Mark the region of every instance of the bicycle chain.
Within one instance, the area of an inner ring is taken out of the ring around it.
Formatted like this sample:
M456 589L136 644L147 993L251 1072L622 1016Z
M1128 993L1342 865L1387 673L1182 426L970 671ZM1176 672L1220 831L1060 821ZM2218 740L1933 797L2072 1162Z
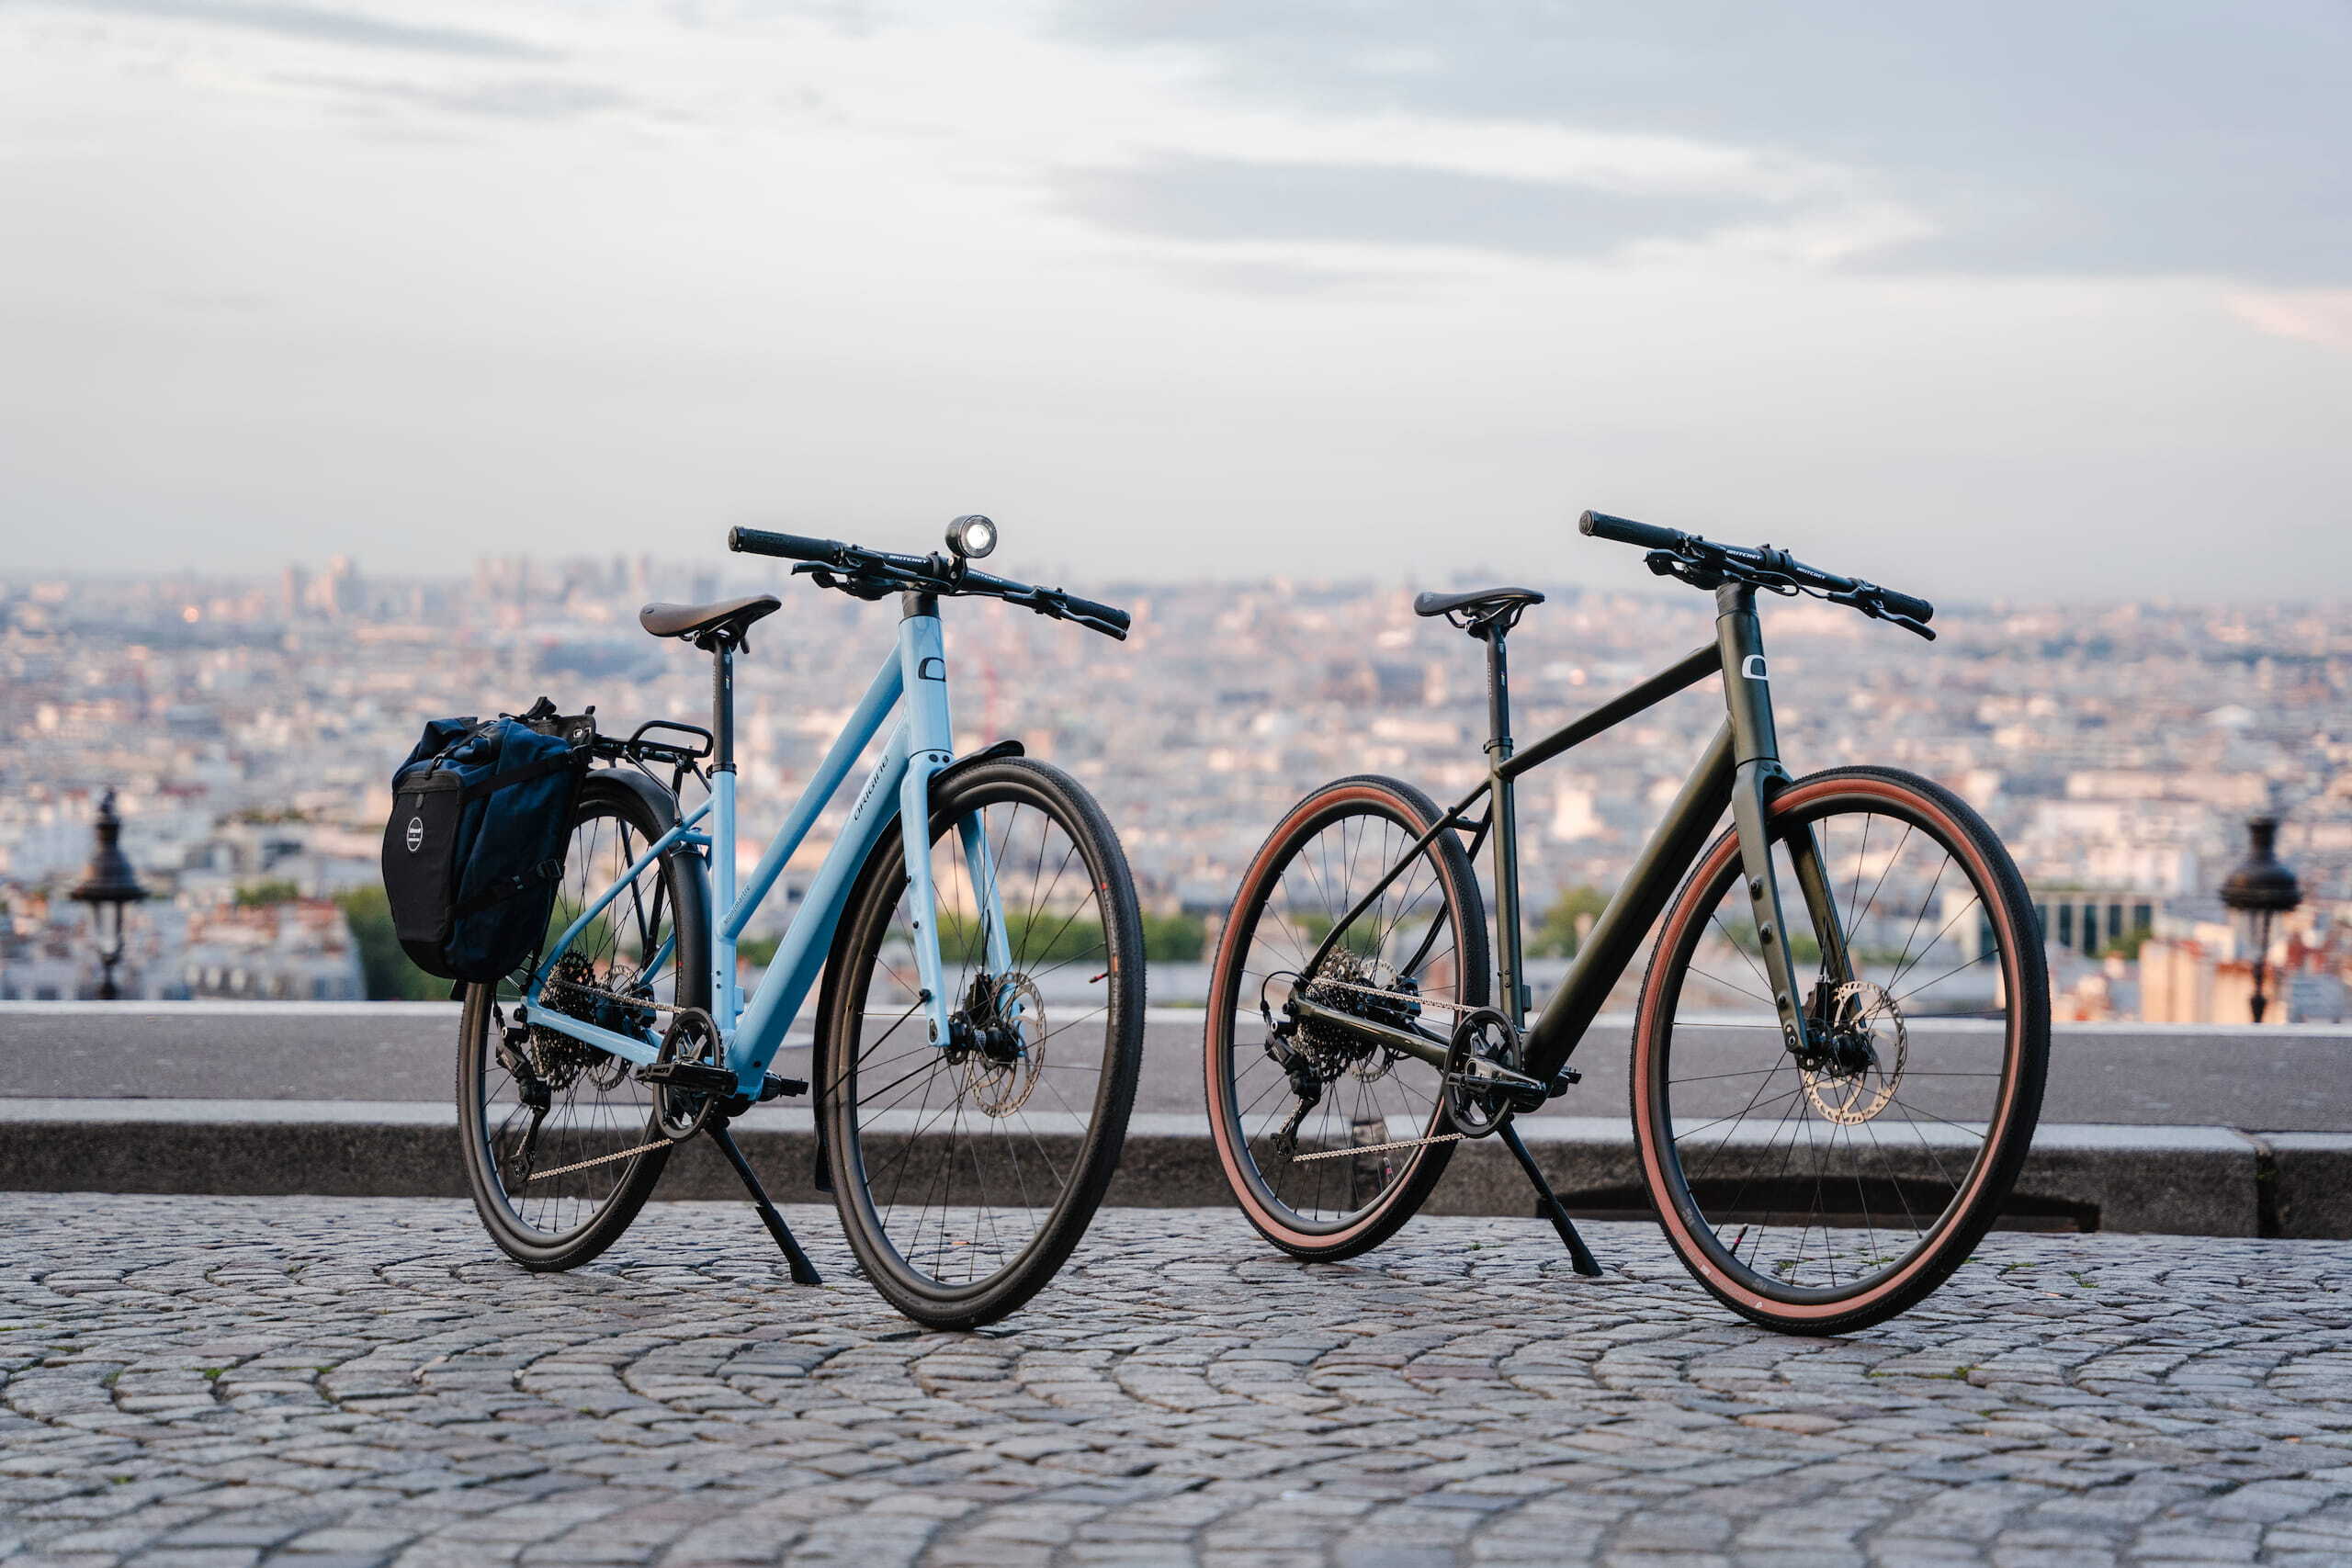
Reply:
M658 1011L674 1012L684 1010L679 1004L663 1003L648 998L628 996L579 982L550 976L546 983L548 987L557 987L634 1008Z
M1402 1148L1419 1147L1440 1143L1463 1140L1469 1135L1460 1132L1422 1137L1290 1156L1292 1164L1378 1152L1385 1152Z
M535 1172L526 1178L521 1185L526 1186L536 1182L559 1177L598 1166L633 1157L659 1150L676 1146L673 1142L665 1138L660 1142L617 1152L548 1170Z
M1393 1001L1441 1008L1457 1015L1477 1010L1472 1006L1415 994L1396 992L1324 976L1308 983L1314 987L1324 987L1358 992Z

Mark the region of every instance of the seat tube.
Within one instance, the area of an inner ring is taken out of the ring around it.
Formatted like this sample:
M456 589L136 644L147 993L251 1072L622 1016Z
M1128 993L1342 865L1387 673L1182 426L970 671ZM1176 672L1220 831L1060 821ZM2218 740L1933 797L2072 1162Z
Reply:
M955 998L947 997L939 944L937 896L932 874L930 791L931 780L952 761L953 735L943 630L935 595L910 592L903 595L899 643L903 683L909 712L909 753L900 785L900 826L919 980L924 995L932 1043L944 1046L951 1043L950 1015Z
M1769 673L1751 584L1728 581L1716 589L1718 644L1723 662L1724 692L1734 745L1733 814L1753 919L1785 1045L1793 1052L1805 1044L1804 1001L1788 942L1767 829L1769 799L1790 779L1777 756L1777 737L1770 698Z
M1502 771L1513 754L1505 626L1498 619L1487 626L1490 739L1487 742L1492 819L1493 879L1496 902L1496 952L1500 991L1496 1003L1515 1028L1524 1027L1528 998L1523 979L1514 780Z

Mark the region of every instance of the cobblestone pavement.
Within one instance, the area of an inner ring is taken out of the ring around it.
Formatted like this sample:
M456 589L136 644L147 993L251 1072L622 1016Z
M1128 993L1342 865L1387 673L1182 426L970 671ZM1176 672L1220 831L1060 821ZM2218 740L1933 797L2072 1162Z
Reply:
M2347 1563L2352 1546L2352 1244L2000 1235L1926 1309L1838 1341L1780 1338L1733 1321L1689 1281L1648 1226L1595 1226L1608 1277L1580 1281L1535 1221L1429 1220L1357 1265L1305 1268L1273 1256L1226 1212L1107 1213L1064 1280L1023 1314L979 1336L913 1332L855 1279L828 1213L794 1213L833 1285L795 1291L742 1206L656 1206L605 1261L570 1276L528 1276L492 1254L464 1205L435 1201L0 1195L0 1555L17 1562L152 1565L792 1562L1340 1564L1396 1568L1459 1562L1696 1565Z

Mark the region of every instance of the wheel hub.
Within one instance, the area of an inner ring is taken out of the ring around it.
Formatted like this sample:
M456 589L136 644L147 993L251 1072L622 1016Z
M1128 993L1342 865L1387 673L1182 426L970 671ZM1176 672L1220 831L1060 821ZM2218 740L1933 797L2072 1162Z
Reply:
M978 975L955 1021L958 1043L948 1052L949 1062L960 1070L972 1102L984 1114L998 1119L1018 1111L1034 1092L1045 1062L1044 1043L1051 1032L1041 991L1025 973L999 976Z
M1805 1094L1817 1112L1834 1124L1859 1125L1875 1119L1894 1100L1907 1055L1907 1029L1897 1004L1883 987L1866 981L1849 981L1836 987L1828 996L1824 1021L1826 1042L1809 1062L1799 1063Z
M1397 976L1393 968L1381 961L1340 948L1331 953L1302 988L1305 997L1328 1009L1404 1028L1419 1010L1417 1003L1398 998L1410 995L1414 983ZM1303 1020L1297 1034L1319 1079L1327 1083L1348 1072L1367 1084L1385 1077L1402 1055L1325 1021Z

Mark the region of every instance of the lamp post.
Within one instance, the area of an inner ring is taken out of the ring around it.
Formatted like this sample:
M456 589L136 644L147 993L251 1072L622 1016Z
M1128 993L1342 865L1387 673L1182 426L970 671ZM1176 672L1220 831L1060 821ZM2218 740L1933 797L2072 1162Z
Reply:
M2277 818L2264 814L2248 819L2250 848L2246 859L2232 873L2221 890L2221 899L2247 930L2253 944L2251 1017L2256 1024L2262 1023L2267 1001L2264 989L2272 926L2276 917L2299 907L2302 894L2293 872L2275 856L2275 843L2278 824Z
M96 821L96 849L84 880L69 897L90 906L102 964L102 981L97 999L119 999L114 972L122 956L125 907L149 897L119 843L122 825L116 809L115 792L110 787L103 797Z

